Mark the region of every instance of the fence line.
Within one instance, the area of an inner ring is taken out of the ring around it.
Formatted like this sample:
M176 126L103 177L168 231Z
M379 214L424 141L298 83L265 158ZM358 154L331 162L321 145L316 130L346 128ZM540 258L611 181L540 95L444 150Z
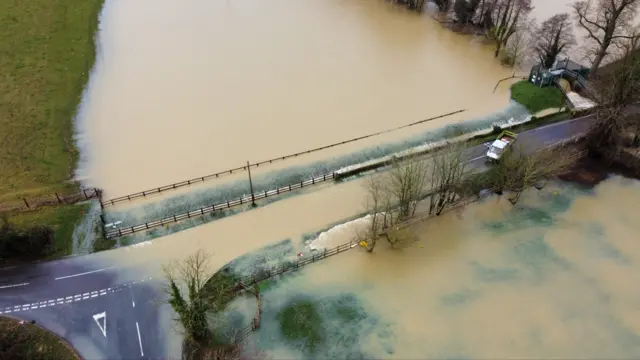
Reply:
M87 189L81 189L74 193L62 194L55 192L52 194L45 195L27 200L26 198L9 203L8 202L0 203L0 211L12 211L16 210L21 211L30 210L45 206L51 206L63 204L73 204L78 202L101 197L101 190L96 188L89 188Z
M214 178L219 178L220 176L232 174L239 171L245 171L250 167L258 167L265 164L270 164L274 162L283 160L319 151L372 137L431 121L461 113L467 110L458 110L453 112L448 113L425 119L390 129L373 133L343 141L299 152L266 160L216 173L195 178L134 193L106 200L102 203L102 207L114 205L119 202L128 201L170 190L174 190L185 186L189 186L195 184Z
M357 242L351 241L348 243L342 244L330 249L325 249L317 254L313 253L312 256L302 259L298 258L295 262L290 262L265 270L259 271L242 279L233 287L231 291L237 293L245 289L276 276L295 271L305 266L349 250L357 246ZM245 341L253 332L258 330L260 321L257 317L252 319L251 324L239 330L234 337L234 343L239 344Z
M254 203L254 201L276 196L302 188L306 186L313 185L343 176L340 172L333 172L326 174L298 183L293 184L272 190L266 191L253 195L252 194L238 198L234 200L211 205L187 212L173 215L161 219L121 228L116 228L108 230L105 229L105 237L108 239L115 238L158 227L177 222L183 220L201 216L219 210L223 210L238 206L243 204ZM578 141L585 135L581 134L572 137L544 147L543 149ZM465 161L470 162L471 160Z
M298 258L294 261L273 267L266 270L261 270L249 275L238 281L231 291L236 293L274 277L298 270L308 265L354 248L360 243L357 240L342 244L330 249L325 248L323 252L313 253L310 259L309 257L302 259ZM479 201L495 194L498 188L491 188L484 194L473 195L458 199L457 201L448 206L438 215L433 213L413 218L398 224L389 229L385 229L378 234L378 237L385 235L390 231L395 231L409 227L421 222L426 221L456 209ZM240 330L234 339L236 344L241 343L249 337L254 331L258 330L257 324L259 320L254 318L251 324ZM551 148L559 145L562 146L568 143L579 141L582 136L575 136L567 140L550 145L544 148ZM576 160L586 155L586 151L581 151L575 156ZM430 190L426 196L432 196L438 192L435 190Z
M183 213L169 216L161 219L121 228L105 230L105 237L109 239L123 236L165 225L183 220L201 216L215 211L228 209L234 207L244 204L249 204L257 200L280 195L286 193L311 185L313 185L330 180L335 178L336 174L334 171L333 173L326 174L304 181L275 189L241 197L230 201L214 204Z

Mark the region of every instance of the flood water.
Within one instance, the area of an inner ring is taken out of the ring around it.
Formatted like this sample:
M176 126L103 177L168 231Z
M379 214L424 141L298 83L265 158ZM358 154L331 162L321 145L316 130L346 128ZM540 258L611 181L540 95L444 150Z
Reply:
M253 162L284 155L383 130L460 109L476 110L455 119L446 119L411 129L416 133L506 107L508 96L503 86L497 94L491 93L497 81L512 73L493 58L491 50L476 40L446 30L427 16L416 15L384 1L351 0L345 1L223 0L182 2L171 0L110 0L105 3L101 24L99 56L81 114L87 162L80 172L92 184L104 189L108 198L240 166L248 160ZM352 149L337 149L330 156ZM374 140L363 146L390 139Z
M393 250L385 243L379 243L372 255L358 248L309 266L299 272L264 286L262 327L252 340L274 358L394 358L398 359L451 358L487 359L510 358L553 358L610 359L637 358L640 348L640 292L635 285L640 279L640 247L634 239L640 228L632 211L640 197L640 182L614 177L599 185L592 191L565 184L550 185L541 192L530 191L515 208L506 201L492 198L470 206L461 212L452 212L412 228L413 240ZM260 251L239 260L236 269L243 272L269 259L292 257L300 238ZM355 234L356 222L320 234L316 245L332 247L350 240ZM255 312L255 299L238 299L230 308L238 324L246 325ZM307 304L306 311L291 312L295 304ZM295 324L287 323L283 316L293 316ZM283 335L287 330L294 339Z

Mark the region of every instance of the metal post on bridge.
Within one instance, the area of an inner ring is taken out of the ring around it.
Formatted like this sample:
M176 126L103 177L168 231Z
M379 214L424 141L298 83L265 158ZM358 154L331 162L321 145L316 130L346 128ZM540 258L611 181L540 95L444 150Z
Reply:
M254 192L252 182L250 167L250 164L248 160L247 162L247 167L249 179L250 187L252 202L251 206L256 208Z

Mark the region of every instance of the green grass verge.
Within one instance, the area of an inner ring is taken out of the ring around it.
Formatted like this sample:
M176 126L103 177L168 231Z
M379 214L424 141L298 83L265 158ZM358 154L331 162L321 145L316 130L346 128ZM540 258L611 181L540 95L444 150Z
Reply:
M74 229L89 208L91 204L77 204L73 205L67 205L56 207L44 207L33 211L16 213L10 214L9 219L10 222L19 226L47 225L54 229L54 240L53 249L47 259L54 259L69 255L72 251L72 236Z
M20 325L17 320L0 316L0 359L25 360L47 360L51 359L62 360L79 360L80 358L70 346L56 335L38 326L27 323Z
M0 93L0 143L3 149L0 153L0 198L16 197L26 194L33 196L58 190L71 175L77 159L77 152L73 139L73 118L95 57L94 33L97 28L98 16L103 0L1 0L0 5Z
M511 85L511 98L526 107L529 112L533 114L546 109L553 108L558 108L564 105L564 94L557 88L552 86L540 88L527 81L521 81Z
M537 118L532 118L529 122L509 128L509 130L518 133L534 129L542 126L551 124L559 122L570 119L572 115L570 111L564 111ZM503 131L495 129L497 130L487 135L480 135L469 139L469 144L472 146L483 143L488 141L495 140L496 136Z
M103 235L99 237L94 240L93 252L103 251L112 249L116 246L117 242L116 239L105 239Z

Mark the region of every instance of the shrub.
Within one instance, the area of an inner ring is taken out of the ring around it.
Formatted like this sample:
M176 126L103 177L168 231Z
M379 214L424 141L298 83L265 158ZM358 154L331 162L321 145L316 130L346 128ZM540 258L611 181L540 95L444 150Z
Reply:
M45 257L51 253L53 246L53 238L54 232L52 228L40 225L24 228L12 225L6 217L1 220L0 233L0 260L35 260Z

